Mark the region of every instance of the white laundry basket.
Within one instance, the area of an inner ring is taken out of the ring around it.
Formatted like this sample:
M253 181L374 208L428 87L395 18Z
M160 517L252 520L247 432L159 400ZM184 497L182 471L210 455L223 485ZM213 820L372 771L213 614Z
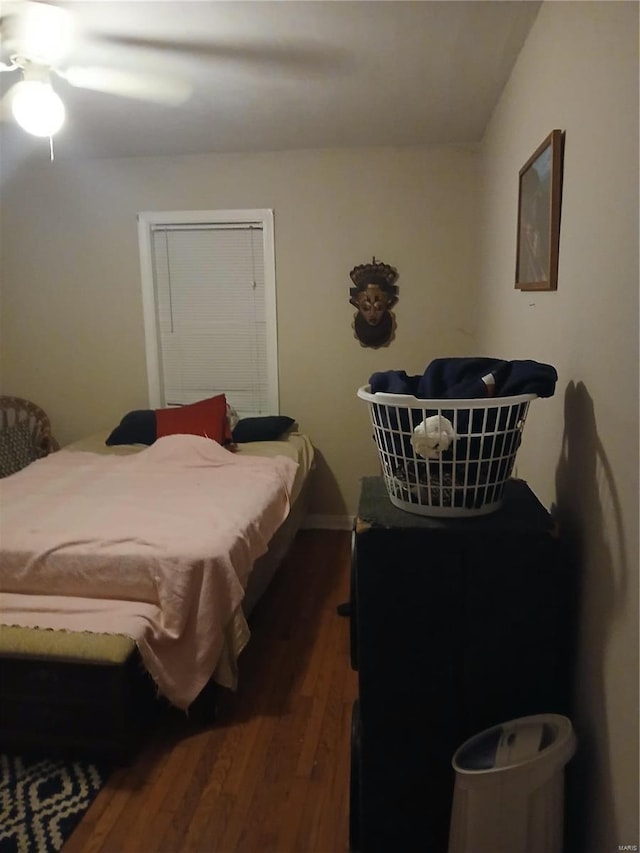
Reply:
M507 722L487 730L469 739L456 752L452 761L456 774L449 838L448 853L562 853L564 832L564 768L576 751L576 740L570 719L561 715L549 714L525 717Z
M511 475L530 403L538 395L532 394L484 399L448 400L425 400L408 395L372 392L368 384L358 389L357 396L368 403L373 432L389 497L396 507L419 515L457 517L484 515L498 510L502 505L504 487ZM421 447L418 439L421 429L425 440ZM418 446L425 455L415 451Z

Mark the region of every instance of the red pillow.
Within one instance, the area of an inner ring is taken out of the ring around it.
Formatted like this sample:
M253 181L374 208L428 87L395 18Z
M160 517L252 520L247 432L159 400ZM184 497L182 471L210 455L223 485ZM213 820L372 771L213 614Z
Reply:
M192 404L155 410L157 438L178 433L200 435L214 440L223 446L232 443L232 436L227 417L227 407L225 394L221 394Z

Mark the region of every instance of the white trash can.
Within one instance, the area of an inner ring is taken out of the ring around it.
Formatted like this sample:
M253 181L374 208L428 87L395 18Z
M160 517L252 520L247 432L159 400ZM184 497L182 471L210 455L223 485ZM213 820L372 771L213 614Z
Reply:
M576 751L576 740L570 720L562 715L551 714L525 717L507 722L489 729L467 740L455 753L452 762L456 773L449 839L449 853L562 853L564 831L564 768Z

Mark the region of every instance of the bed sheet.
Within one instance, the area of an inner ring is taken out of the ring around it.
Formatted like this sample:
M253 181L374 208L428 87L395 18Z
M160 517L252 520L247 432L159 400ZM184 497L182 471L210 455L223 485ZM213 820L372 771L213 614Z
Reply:
M308 475L314 465L314 447L308 435L297 431L290 431L281 438L276 440L250 442L238 444L236 453L241 457L250 456L262 456L271 458L279 456L285 456L295 461L298 465L291 495L291 501L295 502ZM147 445L120 445L106 446L105 441L110 431L100 431L69 444L63 449L78 452L89 452L104 455L114 455L127 456L144 450Z
M10 503L0 518L1 599L0 624L122 634L135 639L145 664L163 694L176 706L187 708L211 675L226 687L235 687L237 657L250 636L241 605L247 579L254 561L266 551L268 541L287 516L291 500L313 461L313 450L307 437L296 434L284 441L259 443L262 448L243 447L234 455L207 439L191 436L168 436L149 448L136 447L105 451L97 437L75 443L0 483ZM203 504L202 486L193 483L215 468L217 511L204 517L222 536L221 543L200 534L189 492L197 491ZM132 543L153 559L141 574L132 569L139 556ZM164 518L160 535L149 526L155 508ZM181 531L178 537L171 537L178 505ZM266 501L268 512L263 519L256 516L256 506ZM121 495L125 485L127 499L109 502L107 494ZM74 528L74 536L57 540L54 534ZM245 493L252 508L247 516L240 494ZM149 508L149 480L155 493L155 505ZM170 512L162 511L170 489ZM182 549L185 533L190 544L187 553ZM172 468L170 483L165 479L166 468ZM186 453L188 471L182 470Z

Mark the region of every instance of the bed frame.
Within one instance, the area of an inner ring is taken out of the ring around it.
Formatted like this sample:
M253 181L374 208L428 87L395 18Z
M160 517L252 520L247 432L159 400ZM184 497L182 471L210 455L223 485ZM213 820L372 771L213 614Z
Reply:
M131 759L154 718L168 703L158 695L154 682L144 666L134 641L124 636L4 626L0 625L0 752L95 755L121 764ZM242 606L247 618L264 592L293 541L306 512L308 486L305 484L288 517L272 539L267 552L255 562ZM0 397L0 428L28 416L34 421L32 433L42 456L58 448L45 413L32 403L13 397ZM189 719L198 724L213 722L219 687L211 680L187 711Z
M134 642L124 636L66 632L3 626L0 630L0 750L6 752L43 752L47 754L92 753L124 762L132 753L150 716L156 711L155 691L150 678L144 669Z

